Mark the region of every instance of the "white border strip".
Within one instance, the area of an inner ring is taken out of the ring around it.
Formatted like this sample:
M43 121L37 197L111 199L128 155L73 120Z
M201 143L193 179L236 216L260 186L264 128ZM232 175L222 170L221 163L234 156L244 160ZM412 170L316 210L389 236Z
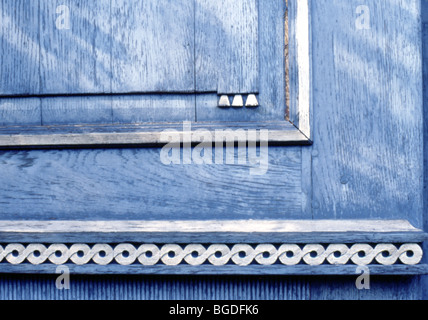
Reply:
M311 139L310 116L311 91L310 70L310 38L309 15L309 7L308 0L297 0L296 29L297 58L298 70L298 106L299 128L309 139Z
M211 220L197 221L195 220L159 221L73 221L0 221L0 233L38 233L42 234L61 233L97 233L102 234L106 233L131 232L151 233L149 232L172 233L249 233L303 233L308 234L316 232L336 233L353 232L383 233L400 232L422 232L422 230L415 228L406 220L279 220Z

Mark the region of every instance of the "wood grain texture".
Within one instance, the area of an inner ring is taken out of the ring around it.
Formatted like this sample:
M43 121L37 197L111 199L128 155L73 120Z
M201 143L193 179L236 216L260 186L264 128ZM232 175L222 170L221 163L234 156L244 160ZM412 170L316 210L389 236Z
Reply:
M194 78L194 2L186 0L150 0L146 1L132 0L112 0L112 27L113 33L112 56L112 92L193 92L195 87Z
M308 233L295 232L285 233L269 233L265 232L243 233L234 233L226 232L222 233L208 232L176 233L154 232L149 233L127 232L101 233L99 232L75 233L71 232L55 233L48 233L44 234L35 232L21 233L13 231L14 232L3 232L0 236L1 241L17 243L23 242L30 243L37 243L41 242L48 243L73 243L80 242L97 243L101 242L105 243L114 242L118 243L139 242L144 241L148 243L161 243L167 240L174 243L229 243L231 242L239 244L256 243L283 243L283 242L304 244L321 242L322 243L341 243L345 242L350 243L405 243L409 242L416 243L420 243L427 240L427 235L421 232L416 233L402 232L380 233L355 232L343 233L320 232Z
M196 0L195 19L196 87L197 91L214 91L220 94L255 93L259 91L259 74L258 17L258 0L250 0L237 1L229 0L218 1Z
M421 3L421 19L424 25L425 24L428 22L428 1L426 0L422 0Z
M62 124L55 115L65 107L55 102L48 106L54 115L50 120L51 126L38 126L34 127L24 126L6 127L0 128L0 148L4 150L17 149L42 149L81 148L147 147L162 146L170 143L184 146L185 138L190 145L195 146L203 142L208 143L214 148L216 144L225 145L231 145L239 143L250 146L261 143L271 146L305 145L310 143L304 135L288 122L239 123L197 123L192 125L191 122L174 123L162 122L154 123L114 125L74 125L52 126L52 124ZM105 106L106 122L109 120L108 99L105 105L96 100L96 104L85 103L91 99L83 98L84 108L88 114L86 118L84 113L74 113L72 108L64 110L67 122L77 121L75 119L83 119L79 122L101 122L98 113L92 113L88 106L95 110L100 107Z
M301 215L301 154L299 148L292 147L288 148L272 147L269 151L269 168L266 174L262 176L250 175L251 165L238 165L236 160L234 165L162 165L160 158L160 149L137 149L32 151L0 152L0 172L2 172L2 200L0 204L1 219L47 220L52 219L114 220L213 219L246 219L256 217L262 219L295 218Z
M41 57L40 67L41 94L102 93L111 92L111 54L112 40L110 26L110 1L62 0L47 1L40 1L40 47ZM62 8L67 8L63 12Z
M131 300L296 300L383 300L407 300L420 299L421 295L418 278L413 276L373 276L371 282L371 290L357 290L355 286L356 276L345 276L341 277L333 276L314 277L302 276L224 276L191 276L187 277L177 276L145 275L131 276L89 276L71 275L71 283L70 290L58 290L55 285L55 281L58 275L19 275L1 274L0 279L0 299L13 300L25 299L30 300Z
M173 95L160 94L162 95L158 95L118 96L112 98L113 118L113 123L144 123L167 122L192 121L196 121L195 114L195 95Z
M312 34L311 17L312 13L310 1L298 1L292 0L288 6L289 28L288 43L289 47L287 53L289 56L288 77L290 94L289 117L290 121L294 124L310 139L313 119L312 114L312 83Z
M426 239L426 235L420 230L414 228L404 221L312 221L298 221L278 219L279 220L254 220L250 221L240 220L219 221L215 220L199 221L195 220L183 221L87 221L50 221L46 220L36 221L27 220L15 221L1 221L0 236L0 243L74 243L78 242L91 243L181 243L185 244L194 243L247 243L297 243L302 244L317 243L421 243Z
M371 30L357 30L355 25L357 1L312 1L314 88L314 115L315 123L313 156L313 205L315 218L406 218L416 226L421 227L422 219L422 178L423 174L422 91L420 9L420 1L367 1L371 16Z
M109 96L74 96L66 97L51 97L41 98L42 120L42 124L45 126L58 125L72 125L95 124L112 124L113 120L113 116L112 103L113 97Z
M260 106L254 109L242 108L217 108L219 96L213 95L198 95L196 99L197 117L197 121L254 121L281 120L285 119L286 106L285 97L284 44L284 17L286 8L284 1L280 0L269 1L265 0L258 0L258 25L259 65L258 80L259 94L257 98L259 102ZM216 73L221 69L213 69L213 65L204 65L209 63L204 60L198 61L199 57L197 54L196 67L197 73L196 77L197 85L205 83L211 83L209 79L216 77ZM208 55L214 57L213 59L223 59L221 55L210 46L214 45L207 39L203 41L198 39L198 33L195 41L201 41L201 50L210 50L215 52ZM219 33L211 36L205 32L200 34L201 37L220 37ZM214 33L218 30L214 28L207 31ZM215 4L210 2L210 6L215 6ZM202 18L208 19L209 15ZM203 57L208 56L205 52ZM202 76L205 78L197 78Z
M149 266L130 265L126 266L116 265L105 266L91 265L80 266L74 265L66 265L69 269L71 274L110 275L126 274L129 275L174 275L187 274L192 276L197 275L217 275L221 274L232 275L255 275L260 276L271 275L294 276L310 275L313 276L329 276L333 275L342 277L352 275L358 276L356 270L358 266L353 265L337 266L328 265L316 266L308 266L304 265L288 266L276 265L268 266L252 265L244 267L231 265L225 266L212 266L208 265L196 266L183 265L177 266L167 266L163 265ZM419 275L428 273L428 265L408 266L400 265L388 266L370 265L371 275L394 275L398 276L409 275ZM52 264L45 264L36 266L28 264L14 265L0 265L0 273L12 273L55 274L57 266Z
M121 0L103 1L94 3L82 0L52 1L34 2L27 6L25 1L12 1L4 0L2 4L2 61L8 63L2 63L2 94L56 94L134 92L194 91L194 1L135 1L131 2ZM69 26L64 29L57 26L63 16L69 19ZM56 11L62 6L66 7L68 11Z
M428 230L428 215L426 209L428 205L428 159L428 89L428 0L422 0L422 38L423 60L423 87L424 101L423 105L424 123L424 193L423 191L424 197L424 217L424 230ZM421 285L424 289L428 287L428 277L424 276L421 281ZM423 290L423 299L428 299L428 290ZM423 250L428 250L428 243L425 242L423 245ZM423 259L425 264L428 260L427 255L425 255Z
M419 234L423 231L414 227L407 221L401 220L302 220L281 219L277 220L204 220L143 221L98 221L94 220L88 221L69 220L61 221L27 221L0 220L0 233L8 232L29 233L96 233L126 232L143 233L157 232L172 233L254 233L278 233L282 234L293 233L304 233L308 234L315 233L365 233L369 234L378 233L384 234L395 233Z
M0 99L0 125L3 126L29 125L30 126L41 125L41 103L40 99L36 98L11 98L7 99Z
M0 65L0 95L34 94L39 93L40 88L39 79L39 65L40 57L38 28L39 30L39 12L38 3L34 2L29 3L27 0L2 0L0 3Z
M174 122L144 123L127 124L105 125L73 125L51 126L26 126L0 127L0 135L32 134L37 135L56 134L79 133L110 133L113 131L118 133L137 132L145 131L160 132L167 130L179 130L183 131L196 130L237 130L241 129L256 130L287 131L296 131L296 128L288 122L282 121L269 121L265 122L221 122L217 123L213 122L200 122L196 123L186 122Z

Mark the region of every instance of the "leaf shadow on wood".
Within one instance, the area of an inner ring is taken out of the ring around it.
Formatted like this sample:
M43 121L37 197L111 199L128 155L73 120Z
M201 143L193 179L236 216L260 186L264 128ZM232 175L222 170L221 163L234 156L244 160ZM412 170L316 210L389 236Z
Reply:
M416 212L422 212L421 188L422 158L421 62L420 57L419 7L415 1L383 1L370 1L370 28L365 30L356 28L357 15L354 10L359 5L356 0L351 4L341 1L313 1L313 10L316 15L313 21L313 28L316 32L313 40L314 110L315 127L314 136L314 147L320 153L314 158L313 167L314 197L321 205L313 211L315 218L405 218L420 227L421 217ZM413 21L404 26L400 21Z

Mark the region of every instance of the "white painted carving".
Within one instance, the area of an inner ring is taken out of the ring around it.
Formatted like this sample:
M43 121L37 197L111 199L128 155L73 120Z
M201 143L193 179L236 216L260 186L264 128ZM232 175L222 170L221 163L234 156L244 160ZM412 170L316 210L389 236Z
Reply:
M422 248L417 244L404 244L399 247L392 244L379 244L374 246L367 244L355 244L351 246L344 244L333 244L326 246L319 244L309 244L300 246L296 244L285 244L278 247L272 244L260 244L255 247L248 244L238 244L234 245L216 244L205 246L198 244L181 245L175 244L166 244L162 246L151 244L143 244L138 247L131 244L119 244L115 246L107 244L96 244L92 246L85 244L74 244L70 246L63 244L52 244L47 247L42 244L30 244L26 246L22 244L9 244L4 247L0 245L0 262L16 265L27 263L38 265L49 262L56 265L71 263L78 265L93 263L100 265L108 265L112 263L117 263L121 265L129 265L137 263L147 266L162 264L170 266L175 266L183 263L196 266L208 262L216 267L232 263L239 266L246 266L253 263L261 265L271 265L278 263L291 266L303 263L307 265L316 266L324 264L337 265L344 265L350 263L358 265L368 265L375 262L381 265L393 265L399 262L406 265L415 265L421 262L423 254Z
M233 99L232 106L233 107L238 108L242 108L244 105L243 96L241 95L235 95Z
M252 108L257 107L259 106L259 104L258 100L255 94L252 94L248 95L246 102L246 107L251 107L249 108L254 107Z
M227 95L222 95L219 100L219 102L218 106L221 108L229 108L231 106L229 98Z

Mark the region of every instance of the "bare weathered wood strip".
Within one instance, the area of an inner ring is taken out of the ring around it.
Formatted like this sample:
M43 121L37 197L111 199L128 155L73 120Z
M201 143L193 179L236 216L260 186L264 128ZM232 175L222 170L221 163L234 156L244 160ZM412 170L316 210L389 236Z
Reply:
M54 117L42 120L48 122L49 126L23 127L6 127L0 128L0 148L6 149L11 148L24 148L29 149L33 148L86 147L150 146L157 146L169 143L182 143L186 140L192 145L198 144L202 142L211 143L213 148L215 143L235 143L242 142L247 145L262 142L270 146L281 145L306 145L311 143L303 134L288 122L244 123L196 123L186 122L125 125L98 125L54 126L54 124L61 124L56 116L59 112L66 115L66 123L75 122L80 123L93 121L97 123L103 121L108 122L110 118L110 100L106 100L104 104L97 100L93 101L87 97L78 97L83 106L82 110L87 111L76 114L67 110L67 104L61 104L54 98L50 98L43 102L43 109L50 108L50 114ZM102 108L100 113L92 112L91 106L94 110ZM101 113L105 118L98 118Z
M195 123L184 121L182 122L168 122L127 124L103 125L96 124L92 125L68 125L46 126L24 126L0 127L0 135L35 134L33 135L44 134L61 134L84 133L109 133L114 132L119 133L142 132L159 132L167 130L171 130L188 131L187 128L194 130L228 130L226 129L235 130L243 129L254 130L289 131L296 131L296 128L291 124L285 121L250 122L199 122Z
M260 107L253 111L259 113L260 117L266 121L273 120L285 119L286 114L285 71L284 42L285 34L284 20L286 9L285 1L279 0L259 0L259 39L260 71L259 76L260 92L258 98Z
M21 134L15 135L0 135L0 148L37 148L80 147L88 147L136 146L149 146L164 145L170 143L183 143L184 139L191 144L224 142L233 143L257 143L262 141L270 145L304 145L310 143L304 135L298 130L276 131L269 131L268 136L261 135L260 132L256 132L252 137L248 136L246 131L242 129L243 131L236 133L232 133L231 138L227 138L227 133L221 133L219 134L214 131L205 131L202 136L201 133L194 131L186 131L182 132L170 131L160 132L144 131L129 133L119 133L115 132L107 133L84 133L54 134L42 135L44 134L30 135Z
M284 27L285 1L279 0L269 1L259 0L257 5L258 15L258 59L259 63L258 80L259 93L257 97L259 104L259 108L217 108L219 98L211 95L198 95L196 99L197 115L198 121L264 121L285 119L286 108L285 95L284 46ZM216 77L216 73L221 71L221 68L213 69L216 59L222 60L221 52L216 51L215 45L209 41L209 33L215 33L212 37L220 37L216 28L212 28L207 31L199 31L202 40L198 40L198 29L195 41L200 41L201 56L196 57L197 85L206 83L210 84L209 79ZM200 22L210 18L214 20L205 24L221 23L221 17L216 21L209 12L200 18ZM209 86L199 88L207 90ZM208 6L215 6L210 1ZM231 67L235 62L230 62ZM201 58L206 57L206 61Z
M403 220L295 220L291 219L285 220L261 220L256 219L252 220L166 220L158 221L154 220L146 221L131 220L117 221L80 221L76 220L62 221L36 221L32 220L26 221L0 220L0 233L8 232L25 233L96 233L121 233L132 232L149 233L153 232L166 233L201 233L205 232L212 233L279 233L283 234L292 233L361 233L379 233L383 234L392 233L422 233L421 229L416 228L407 221Z
M127 243L131 242L136 243L140 242L151 243L162 243L168 240L168 242L184 244L193 243L225 243L248 244L294 243L298 244L327 243L337 244L348 243L420 243L427 240L427 235L422 232L402 232L380 233L354 232L339 233L323 232L306 233L296 232L280 233L282 232L255 232L251 233L239 232L234 233L228 232L193 232L189 233L181 232L174 233L156 232L145 233L137 232L121 232L103 233L97 232L75 233L70 232L58 233L32 233L2 232L0 235L0 241L18 243L22 242L29 243L79 243L83 241L89 243Z
M92 243L125 243L129 242L152 243L216 243L297 243L301 244L320 243L420 243L428 237L422 230L414 228L406 221L396 221L384 220L380 221L356 220L350 221L314 220L218 220L134 221L125 220L121 221L45 221L21 221L0 221L0 242L47 243L74 243L79 242Z

